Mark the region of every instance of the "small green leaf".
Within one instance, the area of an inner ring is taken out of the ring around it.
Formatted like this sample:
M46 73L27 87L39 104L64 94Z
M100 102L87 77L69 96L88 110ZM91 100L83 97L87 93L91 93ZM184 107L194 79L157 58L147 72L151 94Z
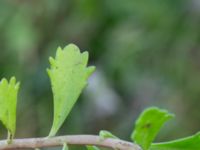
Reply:
M63 146L62 150L68 150L69 149L66 143L64 143Z
M141 114L136 122L135 126L135 130L133 132L131 136L131 138L135 143L140 145L143 149L144 150L148 150L152 142L165 122L172 118L175 115L173 115L169 113L165 110L160 109L155 107L152 107L147 109Z
M86 146L87 150L100 150L98 147L94 146Z
M110 132L105 130L101 130L99 133L100 138L103 139L109 138L120 139L114 135Z
M12 140L13 136L14 138L16 127L16 112L17 98L19 87L19 83L20 82L16 83L16 78L14 77L12 77L9 82L5 79L2 79L0 83L0 107L1 105L0 112L0 121L2 121L2 122L7 129L8 131L8 140Z
M54 136L57 132L67 117L78 98L84 88L87 84L87 81L90 75L94 72L95 68L96 67L87 67L88 59L88 52L86 52L80 53L80 51L78 47L73 44L70 44L63 49L63 50L59 47L57 51L55 59L51 57L49 59L51 67L47 71L51 81L52 88L54 99L54 114L53 123L49 136Z
M176 140L167 142L159 143L153 143L150 148L150 150L200 150L200 133L198 133L192 136Z

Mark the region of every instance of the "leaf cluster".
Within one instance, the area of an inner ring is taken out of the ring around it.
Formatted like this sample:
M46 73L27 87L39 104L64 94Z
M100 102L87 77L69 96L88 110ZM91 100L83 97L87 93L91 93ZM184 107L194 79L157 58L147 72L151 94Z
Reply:
M63 49L58 47L55 58L51 57L49 58L50 66L47 70L51 83L53 93L54 111L53 122L52 127L48 136L55 136L72 109L81 93L87 84L88 79L95 69L95 66L87 67L88 61L88 52L81 53L78 47L74 44L70 44ZM143 111L135 123L135 127L131 135L131 140L137 144L142 147L143 150L196 150L200 149L200 132L192 136L180 139L167 142L157 143L153 143L154 140L164 123L175 116L166 110L160 109L156 107L150 107ZM16 117L17 99L20 82L16 82L16 78L12 77L9 81L7 79L3 78L0 83L0 120L7 129L8 131L8 143L11 143L14 137L16 128ZM118 139L118 137L109 132L110 131L102 130L98 133L102 141L108 138L114 138ZM99 148L95 146L91 145L85 146L89 150L99 150ZM67 150L68 148L67 143L63 143L63 150Z

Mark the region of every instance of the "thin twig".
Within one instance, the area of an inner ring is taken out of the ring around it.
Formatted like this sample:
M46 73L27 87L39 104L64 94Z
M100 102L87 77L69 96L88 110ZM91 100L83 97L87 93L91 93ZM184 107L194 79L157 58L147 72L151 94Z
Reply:
M70 145L93 145L101 147L106 147L111 149L120 150L141 150L141 148L137 145L123 140L110 138L103 139L98 136L92 135L68 135L66 136L49 137L37 138L18 139L14 139L11 144L8 144L6 140L4 140L0 141L0 150L17 149L37 148L52 147L58 146L62 146L64 142Z

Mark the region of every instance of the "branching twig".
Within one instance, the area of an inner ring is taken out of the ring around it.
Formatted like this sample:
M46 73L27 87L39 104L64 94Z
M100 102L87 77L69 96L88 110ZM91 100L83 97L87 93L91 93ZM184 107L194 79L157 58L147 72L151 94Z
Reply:
M94 145L102 147L105 147L118 150L141 150L141 148L137 145L130 142L124 141L123 140L110 138L102 139L98 136L92 135L68 135L66 136L60 136L48 138L47 137L43 138L33 138L21 139L17 139L13 140L12 144L7 144L7 142L6 140L0 141L0 150L13 149L19 149L36 148L62 146L64 142L70 145Z

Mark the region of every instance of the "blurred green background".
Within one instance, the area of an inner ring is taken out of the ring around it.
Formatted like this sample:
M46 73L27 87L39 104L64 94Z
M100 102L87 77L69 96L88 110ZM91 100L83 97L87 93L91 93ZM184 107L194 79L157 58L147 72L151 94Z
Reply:
M18 105L17 132L16 137L21 138L41 136L46 136L50 129L52 123L53 105L50 84L46 71L48 65L48 57L55 55L56 48L59 46L63 47L70 43L74 43L79 46L81 50L88 50L90 54L90 64L98 66L95 74L90 78L89 85L84 92L60 131L58 135L69 134L98 134L98 131L102 129L109 130L123 139L128 140L133 128L134 122L140 112L145 108L153 105L167 109L176 114L176 118L169 122L161 131L156 141L162 141L190 135L200 130L200 25L200 0L167 0L163 1L159 0L81 0L0 0L0 78L4 77L9 78L14 75L21 81L21 86ZM1 125L0 138L6 138L5 131Z

